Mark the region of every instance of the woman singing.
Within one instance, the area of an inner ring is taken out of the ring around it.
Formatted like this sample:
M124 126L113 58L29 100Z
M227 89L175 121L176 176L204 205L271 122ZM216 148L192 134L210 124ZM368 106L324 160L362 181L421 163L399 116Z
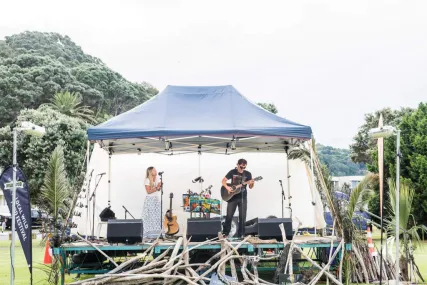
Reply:
M143 226L143 239L149 239L156 238L160 235L161 231L161 206L160 193L161 185L160 178L157 174L156 168L152 167L148 167L146 171L145 187L147 194L145 200L142 214Z

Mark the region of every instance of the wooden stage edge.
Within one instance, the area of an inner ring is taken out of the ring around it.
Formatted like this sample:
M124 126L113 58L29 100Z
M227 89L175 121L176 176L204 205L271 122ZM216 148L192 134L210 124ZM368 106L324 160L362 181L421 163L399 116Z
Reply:
M326 237L304 236L295 236L293 242L301 248L329 248L332 240L334 247L338 246L340 240L335 237ZM283 249L284 245L283 242L272 240L262 240L255 237L240 245L240 249L245 249L249 252L252 252L256 249ZM110 244L106 242L101 242L93 244L103 251L136 251L148 249L153 244L152 242L148 242L131 245L121 244ZM95 249L93 247L84 242L76 242L72 243L67 243L58 248L54 248L54 254L60 254L64 252L77 251L91 251ZM191 248L197 246L198 249L220 249L221 245L221 241L216 241L206 245L198 246L201 242L190 242L188 247ZM155 248L155 253L158 253L176 244L172 241L165 240L160 242ZM230 241L231 245L236 245L241 241L235 240L237 241ZM346 245L346 250L350 249L351 245Z

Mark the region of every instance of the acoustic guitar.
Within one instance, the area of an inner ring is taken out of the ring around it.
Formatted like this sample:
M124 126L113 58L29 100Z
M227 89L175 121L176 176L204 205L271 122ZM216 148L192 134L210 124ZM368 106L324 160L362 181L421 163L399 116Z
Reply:
M249 181L246 181L241 184L233 186L232 185L227 183L227 185L231 187L234 190L230 194L224 186L221 187L221 196L224 201L228 202L231 198L240 193L243 186L249 183ZM263 177L259 176L253 179L254 181L258 181L263 179Z
M177 222L177 218L175 214L174 216L172 212L172 207L173 193L170 193L170 207L166 212L164 219L163 225L165 229L167 229L166 235L174 235L178 233L179 231L179 226Z

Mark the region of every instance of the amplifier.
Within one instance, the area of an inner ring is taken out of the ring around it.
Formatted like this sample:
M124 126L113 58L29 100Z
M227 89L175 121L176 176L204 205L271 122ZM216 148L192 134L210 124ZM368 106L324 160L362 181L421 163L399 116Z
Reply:
M191 241L195 241L198 242L203 241L217 237L219 232L221 232L221 220L218 216L218 218L212 218L208 219L202 218L192 218L187 220L187 237L190 238L191 236Z
M110 243L119 243L132 244L142 242L143 228L143 224L141 219L120 219L118 220L108 220L107 229L107 241Z
M289 218L256 218L246 222L245 233L248 235L256 235L262 239L275 239L281 241L283 240L279 225L283 223L286 234L286 239L291 241L293 236L292 225L292 220Z

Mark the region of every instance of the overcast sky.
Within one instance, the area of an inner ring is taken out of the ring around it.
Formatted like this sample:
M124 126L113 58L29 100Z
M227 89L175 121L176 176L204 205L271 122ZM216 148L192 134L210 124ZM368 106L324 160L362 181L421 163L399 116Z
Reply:
M137 82L148 81L161 91L166 85L232 85L251 101L275 102L282 117L311 126L318 142L337 147L347 148L358 128L363 122L364 114L385 107L399 108L403 106L416 107L420 101L427 101L427 1L208 1L56 1L0 1L0 38L27 30L56 32L70 36L87 53L100 58L110 67L124 75L128 80Z

